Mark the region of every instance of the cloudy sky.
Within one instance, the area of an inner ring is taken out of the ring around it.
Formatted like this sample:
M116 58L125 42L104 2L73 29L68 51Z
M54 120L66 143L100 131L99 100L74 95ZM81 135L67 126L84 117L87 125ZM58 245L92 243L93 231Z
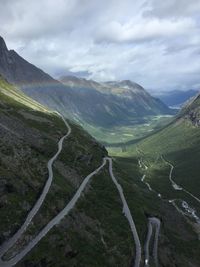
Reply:
M27 60L38 66L55 77L66 74L71 73L98 80L115 80L130 79L141 84L146 88L151 90L162 91L174 89L200 89L200 0L71 0L36 0L32 1L22 0L0 0L0 35L5 38L9 49L14 49Z

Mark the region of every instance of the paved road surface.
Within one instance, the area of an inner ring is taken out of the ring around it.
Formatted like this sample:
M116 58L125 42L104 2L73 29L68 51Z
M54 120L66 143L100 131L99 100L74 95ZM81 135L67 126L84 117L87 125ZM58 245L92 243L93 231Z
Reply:
M135 243L136 251L135 256L134 267L138 267L140 266L141 258L141 245L137 231L130 211L124 195L123 190L121 186L117 181L113 173L112 163L112 159L110 158L106 158L109 162L109 169L110 175L113 181L117 188L121 199L123 204L123 211L129 223L133 236Z
M106 163L106 159L103 159L103 162L101 166L87 176L82 183L73 197L68 203L64 209L48 223L32 241L19 253L8 261L4 261L0 260L0 266L3 267L10 267L15 265L29 253L38 243L43 237L45 237L48 232L64 218L75 205L78 200L80 197L82 192L86 186L89 181L91 177L98 173L104 166Z
M60 115L62 118L67 128L67 134L62 137L59 141L58 145L58 149L55 155L49 160L47 164L48 172L48 178L42 192L40 196L31 210L28 214L23 224L20 228L8 241L4 242L0 248L0 257L2 257L17 241L25 231L38 211L42 205L44 201L52 183L53 177L53 172L52 167L54 162L62 151L63 141L69 136L71 132L71 128L64 118Z
M105 166L107 161L109 164L109 172L113 182L117 188L123 205L123 212L127 219L129 223L135 243L136 252L135 254L134 267L139 267L141 260L141 246L137 231L130 211L124 195L123 190L121 186L117 181L113 173L112 163L112 159L108 157L104 158L102 163L96 170L91 173L85 178L73 197L68 203L64 209L59 213L40 231L38 235L34 238L14 257L7 261L2 260L3 255L13 246L26 230L33 218L39 210L43 203L47 195L53 179L53 172L52 167L54 162L62 150L63 144L64 139L71 134L71 128L63 116L57 112L54 112L61 116L68 130L67 134L63 136L60 140L58 144L58 149L55 155L48 161L47 166L49 174L48 178L42 192L40 196L26 218L25 221L18 231L6 242L0 247L0 267L10 267L15 265L29 253L47 233L65 217L75 205L89 181L96 174ZM144 165L146 170L147 167Z
M159 265L158 260L158 243L160 228L160 221L158 218L154 217L150 217L149 219L148 217L148 231L145 245L144 249L145 257L145 267L149 267L149 250L151 237L153 232L153 228L155 228L154 242L153 245L153 256L155 264L156 267L160 266Z
M15 256L8 261L4 261L0 258L0 267L10 267L15 265L29 253L47 233L65 217L75 205L89 181L96 174L105 166L107 161L109 162L109 172L112 179L117 188L121 198L123 205L123 211L129 223L133 236L135 242L136 252L134 264L134 267L139 267L141 260L141 246L137 231L131 214L127 203L121 186L117 181L113 173L112 164L112 158L105 157L101 166L87 176L82 183L73 197L62 211L49 222L32 241L30 241L28 245L20 252ZM16 239L20 238L21 232L19 232ZM4 254L7 250L5 246ZM23 228L23 233L26 228ZM12 243L15 241L12 239Z
M163 161L170 166L169 180L170 180L172 185L175 190L181 190L185 192L185 193L189 195L193 198L198 202L200 203L200 199L198 198L187 190L179 185L178 186L172 178L172 174L174 169L174 166L169 162L163 158L163 155L162 157Z

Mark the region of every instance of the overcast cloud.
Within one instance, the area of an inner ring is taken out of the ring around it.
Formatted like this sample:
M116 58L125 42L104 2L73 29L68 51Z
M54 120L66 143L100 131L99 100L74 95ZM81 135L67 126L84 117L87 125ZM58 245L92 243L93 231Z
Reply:
M26 59L54 76L72 73L84 75L88 78L99 80L115 80L130 79L141 84L148 89L162 90L181 89L200 89L200 0L100 0L36 0L32 1L22 0L0 0L0 35L5 38L9 49L14 49Z

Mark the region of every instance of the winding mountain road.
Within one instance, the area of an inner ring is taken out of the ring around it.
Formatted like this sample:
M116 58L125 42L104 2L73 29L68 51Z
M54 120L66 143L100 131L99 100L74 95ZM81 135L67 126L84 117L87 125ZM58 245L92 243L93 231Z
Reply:
M158 266L158 258L157 253L158 243L158 239L160 228L160 221L158 218L152 217L154 218L149 218L148 227L148 231L145 245L144 249L145 253L145 266L148 267L149 265L149 250L150 242L153 230L153 225L156 228L154 242L153 255L156 267ZM167 201L172 204L176 209L176 210L184 216L188 216L192 218L199 224L200 224L200 219L197 215L195 209L190 207L188 203L184 200L178 199L172 199ZM194 199L200 203L200 199L181 186L175 183L175 182L172 177L174 167L171 163L164 159L164 158L161 154L161 159L168 165L170 166L169 177L169 179L174 190L181 191L182 191L189 195ZM156 193L144 180L146 176L146 174L144 174L141 179L142 182L146 184L149 190L149 191L153 191ZM141 168L145 167L144 169L146 170L145 164L143 162L141 157L138 161L139 167ZM180 201L182 207L185 211L181 210L176 203L176 201ZM157 194L161 199L165 201L166 200L162 198L161 194Z
M160 229L160 225L161 223L159 219L154 217L155 218L150 218L152 224L155 225L155 236L154 240L153 255L155 262L156 267L158 267L158 242Z
M153 217L149 217L148 220L148 230L146 240L144 247L144 265L145 267L149 267L150 252L150 242L154 227L155 229L154 241L153 248L153 255L155 266L157 267L159 266L158 257L158 242L160 229L160 225L161 223L159 218ZM141 181L148 187L149 191L153 192L161 199L162 199L162 195L161 194L156 192L155 190L151 188L150 184L144 181L146 176L146 174L143 174ZM143 166L146 171L148 168L144 163L141 157L138 161L139 166L141 169Z
M170 202L176 209L176 210L184 216L190 217L194 219L199 225L200 223L200 217L196 214L196 210L194 208L190 207L188 203L184 200L176 199L171 199L173 200L169 200L169 204ZM172 179L172 175L174 168L174 167L171 163L166 160L165 160L163 156L161 156L161 157L164 162L170 166L169 179L174 190L177 190L185 192L187 194L198 202L200 203L200 199L198 198L187 190L179 185L175 183L176 182ZM181 201L181 204L182 208L186 211L183 211L177 206L176 201L179 201L177 200Z
M83 191L91 178L95 175L105 166L107 161L109 162L109 172L112 179L112 180L116 186L120 195L123 205L123 212L125 215L129 223L133 236L135 243L136 249L136 253L134 267L138 267L140 266L141 256L141 246L137 231L131 214L123 192L123 190L121 186L117 181L113 173L112 164L112 159L107 157L105 157L104 159L103 157L103 162L100 167L99 167L94 171L87 176L82 183L73 197L68 203L64 209L48 223L32 241L20 252L14 257L7 261L0 260L0 266L3 267L10 267L15 265L28 254L49 231L56 225L69 213L71 209L73 209L76 203L80 197Z
M169 179L174 189L177 190L183 191L187 194L189 195L198 202L200 203L200 199L181 186L175 183L176 182L172 179L172 175L174 168L174 167L171 163L166 160L165 160L163 156L161 156L162 160L168 165L170 166Z
M185 192L187 194L198 202L200 203L200 199L186 189L176 183L175 182L172 178L172 174L175 167L171 163L164 159L163 155L160 155L161 159L168 165L170 166L169 177L169 179L174 190L181 191ZM148 183L144 181L146 176L145 174L144 174L141 179L142 182L146 184L146 185L150 191L154 191L155 192ZM138 163L140 168L144 167L146 171L148 168L140 158L138 161ZM161 194L158 194L159 197L161 197ZM137 151L139 151L138 149Z
M154 192L156 194L157 194L158 197L161 198L161 194L156 192L154 189L152 189L151 185L147 182L145 181L146 175L145 173L141 178L141 182L143 183L147 186L148 190ZM141 158L140 160L138 160L139 167L142 168L144 165L145 170L149 169L148 168L143 162Z
M76 203L79 199L83 191L91 178L98 173L105 166L108 161L109 165L109 170L110 176L118 191L123 205L123 212L127 219L132 232L133 237L135 244L135 254L134 267L139 267L141 260L141 246L138 234L131 213L124 195L123 190L121 186L117 181L113 173L112 159L108 157L103 158L102 164L94 171L87 176L83 181L73 197L67 204L64 209L60 212L40 231L38 235L34 238L16 255L10 259L6 261L2 260L3 255L13 246L26 230L33 218L39 210L45 199L51 185L53 178L53 173L52 166L55 161L62 150L63 142L66 137L70 135L71 131L71 128L63 116L56 112L60 116L61 116L68 130L67 134L63 136L60 140L58 144L58 150L54 156L48 161L47 166L49 173L48 178L42 192L40 196L26 218L25 221L18 231L6 242L1 246L0 251L0 267L11 267L15 265L27 255L39 242L42 238L46 236L48 232L64 218L74 207Z
M144 247L145 265L147 267L149 267L149 253L150 255L149 250L150 242L153 230L152 225L150 221L148 221L148 230L146 240Z
M3 267L10 267L15 265L29 253L38 243L42 238L46 236L47 233L65 217L75 205L79 198L80 198L81 194L89 181L91 177L98 173L104 166L106 164L106 160L104 157L102 165L95 170L86 177L78 189L73 197L68 203L65 208L46 225L33 240L31 240L27 246L20 252L14 257L12 258L8 261L4 261L0 260L0 266Z
M148 220L148 231L145 245L144 249L145 257L145 266L148 267L149 265L149 250L151 237L153 232L153 228L155 228L155 232L153 248L153 256L155 264L156 267L158 267L158 241L160 229L160 220L158 218L154 217L149 217Z
M29 225L36 214L42 205L49 191L53 178L53 172L52 167L54 162L57 158L61 152L62 150L64 140L69 136L71 132L71 128L63 116L56 112L54 113L56 113L62 118L68 130L66 135L65 135L59 140L58 145L58 149L55 155L49 160L47 164L48 172L48 178L46 182L42 192L40 196L28 214L24 222L20 228L18 230L8 241L4 242L0 248L0 257L2 257L17 241L26 230Z
M114 183L118 190L121 200L123 204L123 212L127 219L129 223L133 236L135 243L136 251L135 258L134 267L138 267L140 266L141 258L141 245L137 231L130 211L121 186L117 181L113 173L112 163L112 159L107 157L106 159L108 160L109 164L109 172L112 179Z

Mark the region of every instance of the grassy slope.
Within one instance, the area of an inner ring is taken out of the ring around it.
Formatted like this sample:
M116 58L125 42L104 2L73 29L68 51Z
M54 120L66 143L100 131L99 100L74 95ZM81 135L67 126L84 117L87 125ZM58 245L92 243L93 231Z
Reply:
M150 192L144 184L140 181L142 174L138 167L137 157L133 157L125 158L117 157L115 166L122 177L126 177L126 183L122 182L125 193L132 212L134 216L139 233L141 241L144 244L147 228L147 216L151 215L159 217L161 220L161 230L159 240L159 251L158 253L160 265L164 267L169 266L181 266L188 267L191 263L198 267L200 260L198 252L200 247L198 238L191 225L184 220L181 214L177 213L173 206L166 201L162 201L154 192ZM135 191L131 187L131 180L135 183Z
M195 209L200 216L200 206L198 202L183 192L173 190L170 182L168 178L170 167L158 156L162 155L175 166L173 174L173 179L179 184L198 197L200 197L199 189L200 187L200 181L199 177L200 169L199 161L200 155L200 149L199 145L200 141L200 128L194 125L192 121L190 120L187 111L181 113L180 118L166 127L149 137L145 138L136 144L126 146L126 152L121 152L118 150L111 150L111 154L115 155L121 168L126 166L127 174L133 171L133 162L142 157L144 161L149 168L146 174L146 181L148 181L153 189L162 194L163 198L168 199L180 198L186 200ZM186 257L189 259L194 259L197 265L200 263L200 258L198 252L200 245L197 235L190 240L187 235L195 231L189 228L185 233L185 238L179 234L186 220L182 219L182 225L178 224L174 224L174 229L167 229L169 224L179 216L175 209L171 216L175 217L170 219L169 214L164 214L162 209L157 213L161 214L165 227L166 234L171 242L171 243L175 245L174 248L177 253L179 258ZM198 103L194 103L192 107L187 108L191 112L195 107L195 114L197 113ZM188 265L186 258L183 262L187 267ZM169 209L169 203L166 208ZM153 203L149 202L153 207Z
M120 146L120 142L122 148L124 144L125 143L129 141L134 141L147 135L169 123L172 119L172 115L158 115L156 116L147 116L143 118L143 122L142 122L138 124L131 124L124 126L106 127L108 128L98 127L94 126L96 125L88 124L83 124L83 127L93 136L99 141L107 147L111 146L115 147Z
M62 120L56 115L26 97L1 78L0 83L0 124L0 153L1 157L0 174L0 208L1 212L0 233L1 241L10 237L19 226L27 213L37 198L47 177L46 165L48 160L57 150L57 141L66 133L66 128ZM118 194L106 170L97 176L87 190L85 195L75 209L56 227L31 252L23 261L17 264L17 266L70 266L117 266L128 266L133 255L134 245L130 237L130 230L121 210L122 209ZM107 153L98 143L79 127L71 123L72 134L64 143L63 151L54 165L55 178L44 204L26 233L17 245L12 251L17 251L53 217L65 206L85 176L102 163L102 157ZM83 158L87 155L92 156L89 165L88 160Z
M199 197L200 197L200 194L198 189L200 185L199 173L200 169L198 162L199 162L200 152L199 144L200 142L200 129L192 125L189 121L185 120L181 120L171 125L165 129L154 135L148 138L137 144L138 148L144 152L146 157L150 159L162 154L168 160L174 164L175 168L174 173L175 181L179 184L186 187ZM129 157L132 153L132 148L131 146L127 148L127 154Z
M134 245L127 222L121 212L121 202L106 169L94 178L76 207L58 226L54 228L24 260L17 265L18 267L43 266L79 266L83 267L108 266L129 266L134 252ZM48 159L57 150L57 141L67 131L62 121L53 114L36 107L34 111L29 105L25 105L6 96L1 92L0 98L1 114L7 117L3 124L10 118L13 122L11 129L18 132L20 124L23 129L28 128L32 132L24 134L22 139L15 137L11 144L0 141L0 147L1 159L10 156L13 151L20 154L20 149L23 145L23 152L20 163L16 153L16 163L11 169L8 157L1 167L1 176L7 182L14 187L0 194L2 218L7 218L7 223L1 222L1 239L8 237L20 224L28 210L22 208L28 201L30 207L37 197L46 178L46 164ZM159 256L161 265L173 267L178 266L188 267L188 261L197 261L197 243L196 236L189 225L184 222L181 215L175 214L172 206L158 200L157 196L149 192L139 180L142 174L138 167L137 159L130 149L128 158L117 158L114 165L116 175L122 185L136 223L142 244L144 243L146 232L147 214L159 216L163 219L161 231ZM84 176L100 165L102 157L106 152L79 127L72 125L72 134L64 143L63 151L54 167L55 178L47 198L41 210L35 218L33 224L15 249L17 251L21 245L37 233L40 228L44 225L64 207L80 183ZM93 154L92 164L77 159L77 155ZM22 111L48 121L44 122L23 118ZM9 89L16 90L1 80L1 87ZM37 138L37 142L32 141L31 146L29 134L33 138L34 134ZM8 132L8 141L12 139ZM26 151L30 151L28 160ZM28 173L23 171L29 169Z

